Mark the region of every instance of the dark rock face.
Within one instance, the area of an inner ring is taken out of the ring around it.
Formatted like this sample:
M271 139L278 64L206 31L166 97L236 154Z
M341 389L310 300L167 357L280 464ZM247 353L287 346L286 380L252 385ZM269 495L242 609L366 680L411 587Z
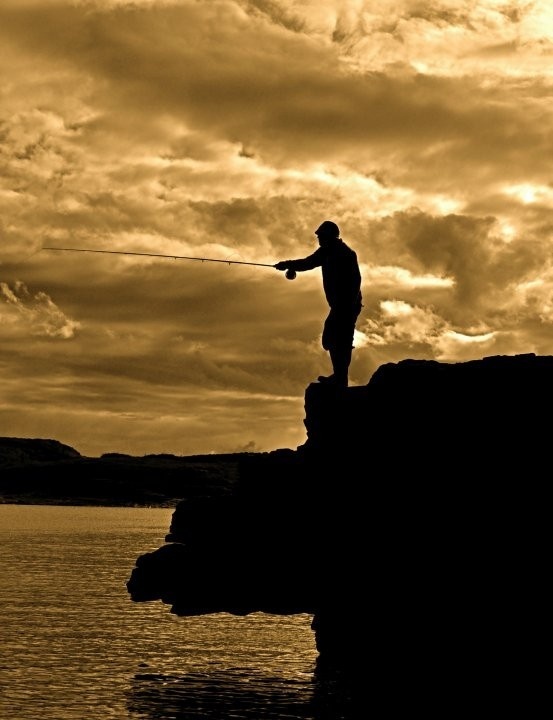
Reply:
M455 697L455 707L468 709L483 690L489 705L496 696L510 697L535 672L536 643L545 622L544 583L549 557L546 535L549 488L549 409L553 396L553 356L499 356L457 364L409 360L381 367L366 386L337 391L314 383L305 390L307 442L298 449L243 457L234 492L217 499L189 499L176 506L166 546L139 558L127 585L133 601L162 599L178 615L218 612L311 613L319 655L318 673L340 677L353 694L369 676L376 692L384 695L401 693L413 699L414 707Z
M545 451L539 441L547 438L549 431L544 415L553 397L553 356L518 355L489 357L482 360L451 364L428 361L406 360L381 366L374 374L367 386L349 388L346 393L327 393L327 388L313 383L306 390L306 426L308 438L304 448L317 453L325 453L343 450L350 456L376 458L387 450L392 456L386 459L407 469L420 465L433 475L439 472L435 460L439 457L454 463L472 464L476 453L485 464L504 463L510 467L512 460L534 461L533 451Z
M257 611L286 614L313 612L316 607L318 578L314 569L314 532L319 533L317 515L313 513L315 488L310 482L306 467L293 451L278 451L241 459L240 477L233 494L216 498L188 498L176 506L167 540L170 544L140 558L127 586L134 600L159 599L172 605L172 612L181 615L224 611L242 615Z

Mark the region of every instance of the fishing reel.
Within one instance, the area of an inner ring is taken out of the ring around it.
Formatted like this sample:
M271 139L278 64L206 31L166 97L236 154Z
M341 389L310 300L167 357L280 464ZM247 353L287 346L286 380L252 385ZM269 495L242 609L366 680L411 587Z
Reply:
M290 280L294 280L295 279L297 274L295 270L291 269L288 269L285 274L286 279Z

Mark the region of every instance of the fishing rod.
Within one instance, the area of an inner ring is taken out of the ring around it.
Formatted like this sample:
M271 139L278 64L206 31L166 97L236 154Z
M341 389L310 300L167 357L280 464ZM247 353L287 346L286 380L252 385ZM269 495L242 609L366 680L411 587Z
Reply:
M115 251L95 249L77 248L44 247L40 250L48 250L70 252L83 252L107 254L153 257L171 258L177 260L188 260L206 262L213 262L231 264L235 264L266 267L276 267L272 264L217 259L200 257L174 255L142 252ZM287 270L286 275L287 279L295 279L296 273L292 270Z

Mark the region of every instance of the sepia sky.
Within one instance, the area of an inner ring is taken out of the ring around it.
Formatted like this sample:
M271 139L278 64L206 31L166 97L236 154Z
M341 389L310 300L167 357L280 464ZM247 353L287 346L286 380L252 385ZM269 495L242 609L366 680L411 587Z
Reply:
M553 354L553 5L548 1L235 0L1 0L0 15L0 436L55 438L90 456L106 452L195 454L294 448L305 440L303 395L308 384L331 369L319 340L326 309L319 270L301 274L292 283L272 268L112 255L40 251L53 246L183 255L268 264L309 254L318 246L313 231L325 218L335 221L362 264L364 306L358 324L349 384L365 385L379 365L411 357L453 362L500 354Z

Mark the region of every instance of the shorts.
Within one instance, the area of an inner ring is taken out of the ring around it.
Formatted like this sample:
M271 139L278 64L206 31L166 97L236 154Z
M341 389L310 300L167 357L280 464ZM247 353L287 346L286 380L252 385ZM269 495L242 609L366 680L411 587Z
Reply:
M361 310L361 305L345 310L331 308L324 324L322 336L322 348L328 351L332 349L349 348L353 347L353 341L356 322Z

